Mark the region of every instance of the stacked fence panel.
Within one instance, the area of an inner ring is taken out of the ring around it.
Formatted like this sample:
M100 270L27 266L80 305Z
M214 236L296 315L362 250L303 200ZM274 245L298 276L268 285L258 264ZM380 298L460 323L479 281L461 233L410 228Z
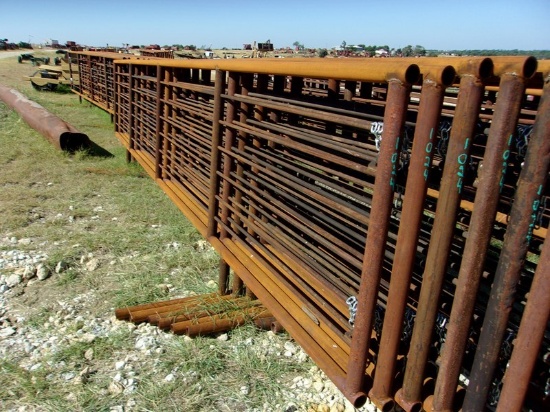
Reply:
M549 269L538 264L548 225L546 202L549 150L548 87L533 86L535 59L428 60L419 63L422 79L400 75L418 61L377 62L371 67L355 62L213 62L116 61L116 132L120 140L203 234L246 285L278 319L352 402L361 404L367 395L384 411L397 403L405 409L475 410L503 408L498 398L509 398L511 389L502 385L526 305L531 301L533 277L544 279ZM531 395L519 402L534 410L543 410L549 401L550 376L548 364L550 333L542 320L535 329L541 348L530 367L534 373L525 389ZM497 81L498 93L484 87Z

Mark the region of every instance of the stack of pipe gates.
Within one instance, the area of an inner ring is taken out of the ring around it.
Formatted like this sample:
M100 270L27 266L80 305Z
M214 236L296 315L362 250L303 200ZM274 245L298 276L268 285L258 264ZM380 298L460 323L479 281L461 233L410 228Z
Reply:
M335 60L326 59L201 61L115 60L115 135L221 255L220 293L234 292L245 285L271 312L336 385L358 407L368 397L384 411L398 404L406 410L520 410L523 405L538 411L548 406L550 391L549 271L550 242L545 242L548 223L546 178L550 159L550 66L531 58ZM227 266L235 272L230 285Z
M72 91L78 95L81 101L84 99L97 106L114 116L115 107L114 60L131 59L139 58L132 54L125 54L113 52L83 51L78 52L72 51L69 54L71 85ZM144 54L144 56L138 59L149 59ZM166 56L154 56L160 58Z

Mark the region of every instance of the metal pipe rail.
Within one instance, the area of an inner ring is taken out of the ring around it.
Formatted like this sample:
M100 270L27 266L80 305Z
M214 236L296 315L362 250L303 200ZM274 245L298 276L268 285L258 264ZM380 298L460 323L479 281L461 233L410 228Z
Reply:
M251 290L355 405L364 403L367 392L385 410L396 401L407 410L437 406L441 396L453 409L459 373L469 377L482 323L488 318L495 288L491 289L514 228L498 222L500 214L521 208L513 198L514 190L520 195L527 185L519 175L523 168L545 175L548 165L532 159L544 158L544 151L530 148L534 134L525 138L526 147L508 147L509 136L515 134L522 103L515 99L518 80L522 84L534 74L537 62L533 58L495 59L458 59L333 61L329 59L236 61L115 60L114 67L116 136L210 242L236 274L230 287L226 270L221 270L219 290L238 293L244 285ZM510 317L502 321L508 333L515 333L531 296L529 289L537 264L527 262L515 272L518 298L510 306ZM548 224L547 212L536 204L537 211L529 214L529 240L521 250L513 248L516 260L539 255ZM489 127L482 116L485 83L493 71L502 81L496 104L491 108L489 142L471 138ZM543 403L545 382L550 376L541 356L533 362L542 373L530 388ZM548 138L543 119L549 110L541 102L534 128ZM444 95L445 87L453 82L455 69L460 79L457 96L450 100ZM453 331L464 298L470 300L458 335ZM464 286L469 259L475 263L475 284ZM454 344L458 347L457 365L444 363ZM486 243L472 257L472 248L481 235ZM467 170L472 158L481 161L477 171ZM439 117L444 117L453 128L442 130ZM543 182L534 197L549 193ZM533 328L544 335L547 325L540 323ZM542 348L550 348L550 334L543 338ZM422 72L424 86L413 88ZM496 397L493 392L481 396L485 402ZM500 371L502 358L490 364ZM519 152L537 153L520 159ZM467 347L462 344L462 336L469 338ZM382 120L383 130L375 128Z
M331 80L335 85L335 95L347 93L343 98L335 100L332 104L325 104L325 111L335 111L336 113L355 111L355 113L360 112L364 112L363 117L368 120L370 118L372 122L380 122L382 118L380 110L383 110L385 95L385 89L382 83L376 83L376 87L371 86L367 83L363 83L352 80L346 80L346 82L342 82L342 86L337 86L338 82ZM72 53L73 60L78 59L80 65L85 72L94 61L101 60L100 64L94 66L97 73L106 72L99 77L106 78L112 77L112 61L118 57L135 59L132 55L128 55L115 53L95 52ZM484 148L483 137L483 130L475 132L477 136L472 144L473 147L472 156L467 169L467 177L464 185L463 200L469 202L473 201L475 194L475 187L471 185L470 181L474 182L476 170L479 166ZM99 88L96 84L100 85L105 82L99 81L85 81L89 86L84 87L85 93L92 102L96 100L100 106L113 114L112 109L108 109L114 105L112 96L104 96L101 90L106 88ZM515 181L512 174L509 173L505 183L506 195L502 197L498 207L498 212L509 216L510 210L511 200L513 196L514 187L513 182ZM520 164L524 155L525 141L529 128L523 128L521 132L518 129L517 145L521 145L521 149L516 150L515 148L511 150L511 158L518 159L510 165L516 170L519 170ZM185 65L191 67L197 67L201 66L213 69L220 64L233 66L243 62L225 61L211 61L185 62ZM357 62L353 60L338 60L336 64L342 68L344 74L357 77ZM438 137L438 141L436 153L434 153L434 167L439 167L444 164L444 154L439 153L445 150L446 145L445 141L442 137ZM317 65L321 63L327 63L327 61L320 59L293 59L284 63L285 67L290 64L301 66L314 63ZM361 96L368 96L369 94L382 96L377 101L379 106L374 115L366 113L373 110L372 104L365 104L363 100ZM308 78L303 85L315 82L327 94L328 86L328 81ZM461 59L454 58L450 59L445 59L446 63L451 62L456 65L465 65L468 59ZM300 99L300 106L307 107L311 106L305 97L308 88L304 87L302 93L305 98ZM284 92L284 87L289 87L290 83L281 76L276 76L270 75L273 79L275 78L283 80L283 84L282 89L276 89L280 92ZM409 105L409 117L414 120L417 104L416 102L413 106ZM443 62L443 59L435 59L427 58L420 61L425 65L435 61ZM493 115L486 115L480 114L480 120L483 118L489 122ZM448 111L441 114L444 116L453 116L453 113ZM269 64L277 64L281 63L281 59L276 59ZM548 212L545 212L543 219L548 220L550 217ZM414 127L414 122L409 120L408 126ZM328 61L332 67L336 63L334 61ZM486 70L486 75L490 74L490 68ZM364 108L358 106L359 103L365 105ZM272 99L281 99L271 95ZM475 148L480 146L481 142L481 151ZM329 70L324 69L324 76ZM107 105L104 104L105 100L109 102ZM377 157L377 150L373 153ZM391 59L396 62L400 59ZM318 107L318 104L313 104L314 107ZM333 107L336 103L339 107ZM175 62L176 66L181 63ZM74 87L79 87L76 83ZM116 87L120 87L118 82ZM165 60L164 65L168 64ZM283 98L282 101L288 100ZM500 219L501 222L506 220ZM419 100L415 98L411 100Z

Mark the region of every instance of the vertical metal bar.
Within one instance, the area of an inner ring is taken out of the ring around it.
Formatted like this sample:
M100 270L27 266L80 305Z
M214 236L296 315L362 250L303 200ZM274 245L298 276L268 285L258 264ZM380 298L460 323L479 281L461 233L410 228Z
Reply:
M355 81L351 81L347 80L345 81L344 100L347 101L351 101L355 95L357 86L357 82Z
M328 97L329 101L337 101L339 97L340 82L337 80L333 79L329 79L328 82Z
M440 194L437 205L430 243L427 256L420 294L405 372L403 386L396 394L395 398L399 405L407 411L417 411L421 406L421 398L424 372L429 355L432 333L438 310L438 299L434 298L440 294L444 278L455 225L456 214L459 204L465 170L471 146L471 136L473 136L478 117L478 112L482 102L484 89L481 78L487 78L492 72L492 61L487 59L480 60L474 68L467 68L465 73L461 74L460 87L441 184L439 190Z
M550 85L547 80L535 123L528 146L523 168L519 177L510 217L487 308L470 376L470 381L463 406L463 410L476 411L484 408L499 355L501 346L514 300L516 287L519 280L526 252L531 239L542 192L545 186L550 160ZM544 329L545 322L537 326Z
M445 89L455 79L455 70L450 66L431 68L429 73L423 68L424 79L421 94L417 121L413 141L411 161L408 171L405 193L395 252L383 326L380 343L373 387L369 393L369 397L380 410L387 410L393 408L393 381L400 340L402 332L404 314L414 263L427 188L429 171L432 161L436 136Z
M253 75L250 73L243 73L241 76L241 81L240 94L244 96L248 95L252 88L253 82ZM246 124L250 109L250 105L247 103L241 102L239 112L239 122L242 124ZM238 151L244 151L247 143L248 134L239 130L238 135ZM238 162L236 170L236 174L241 179L243 175L243 167L242 162ZM236 190L235 197L235 201L238 205L241 203L242 193L240 190ZM235 218L235 224L240 227L240 219L237 215Z
M268 89L268 84L269 80L268 75L264 74L258 74L256 85L256 93L262 94L267 93ZM255 104L254 109L254 119L259 121L263 121L265 119L267 110L263 107ZM255 138L253 141L253 146L257 148L261 148L262 144L260 139ZM250 183L252 187L258 187L258 182L253 179ZM252 205L250 213L253 215L257 215L257 210ZM256 175L259 169L256 167L252 167L252 173ZM262 214L261 219L264 223L267 223L267 217ZM264 238L259 240L262 242L265 242Z
M157 71L156 82L156 104L155 123L156 121L155 130L156 137L155 148L155 178L161 178L161 158L162 138L161 127L163 123L161 110L162 108L161 96L162 78L161 79L162 74L161 65L156 66Z
M201 77L202 83L207 85L211 83L211 80L212 70L208 69L202 69L201 72Z
M130 63L129 66L129 103L128 101L129 109L129 145L128 149L134 149L134 137L135 115L135 107L133 103L134 91L134 82L133 77L134 65ZM131 160L131 157L130 151L128 154Z
M275 75L273 78L273 94L278 95L283 95L284 93L286 77L284 76ZM274 110L270 110L269 115L270 120L274 123L278 123L280 115L278 111Z
M228 181L233 165L231 157L224 154L223 175L225 179L223 183L221 197L222 195L223 204L221 207L221 219L225 226L229 223L229 217L230 211L226 205L230 196L231 188ZM227 94L231 96L235 95L238 89L239 73L229 72L228 89ZM237 102L229 99L226 104L226 121L229 123L233 122L236 117L237 107ZM235 131L230 128L225 129L224 147L229 153L232 149L235 137ZM220 233L220 239L225 239L228 235L227 229L221 226Z
M107 58L103 57L102 56L104 71L103 69L104 81L104 85L105 95L105 104L108 110L112 110L112 108L109 103L110 103L108 96L108 85L107 62Z
M173 126L171 126L169 122L163 120L163 131L162 131L164 138L159 148L161 158L157 161L161 170L159 172L161 180L168 175L167 171L169 164L172 160L167 154L169 143L167 139L171 130L173 132ZM163 97L165 101L163 105L164 108L163 115L165 119L171 119L174 115L174 110L172 105L173 93L173 86L168 84L172 82L173 76L172 68L164 67L164 82L167 83L164 87Z
M291 80L291 87L290 92L293 97L298 97L302 95L302 91L304 86L304 78L302 77L297 76L293 76Z
M247 96L253 85L253 74L249 73L243 73L240 77L241 81L240 88L240 94ZM248 117L250 107L247 103L241 102L239 113L239 122L245 124ZM234 275L232 289L233 294L242 294L244 290L244 285L241 279L236 275ZM243 132L238 132L238 142L237 146L239 151L244 151L247 143L248 134ZM238 162L236 169L236 173L237 177L242 178L244 169L242 162ZM237 205L241 204L242 192L237 189L234 198ZM235 218L235 225L240 227L240 219L237 215Z
M220 258L219 268L218 289L220 295L229 295L229 283L230 267L226 261L222 258Z
M360 85L359 91L359 95L361 98L370 99L372 98L372 83L368 82L361 82Z
M433 400L433 411L449 411L453 409L453 401L456 390L481 275L489 243L500 192L502 187L511 142L518 118L525 87L525 78L514 71L502 73L499 89L499 94L488 138L480 177L474 203L475 207L471 217L470 228L466 242L461 266L459 272L451 314L447 329L446 341L440 360L440 367Z
M522 409L523 403L545 331L545 326L550 318L550 241L548 238L544 244L531 287L512 354L504 379L503 386L496 412L518 411ZM547 130L550 125L546 124Z
M223 130L220 125L220 120L223 118L224 108L223 100L220 95L225 91L226 75L226 71L216 70L215 76L213 116L212 127L211 160L210 169L209 192L208 226L206 234L208 238L216 235L217 227L215 219L218 211L218 204L216 196L220 189L220 180L217 175L217 173L221 166L221 153L219 149L222 142L222 136Z
M367 237L363 259L362 276L358 297L358 306L350 349L348 369L345 385L345 395L349 400L364 399L365 395L363 386L366 366L369 354L369 346L373 324L373 316L377 300L379 283L380 279L391 212L400 144L400 136L403 131L411 87L398 80L390 80L388 86L387 102L384 117L384 123L383 138L379 155Z
M92 101L95 101L95 95L93 86L92 71L91 60L91 56L87 56L88 76L89 76L88 81L88 86L90 94L90 97Z

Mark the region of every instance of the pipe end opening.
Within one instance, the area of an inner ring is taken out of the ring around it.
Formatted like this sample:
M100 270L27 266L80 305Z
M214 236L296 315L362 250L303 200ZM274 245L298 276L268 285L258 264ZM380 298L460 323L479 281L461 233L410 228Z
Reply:
M421 412L422 410L422 404L419 402L412 405L409 412Z
M536 72L538 64L537 60L535 57L531 56L526 59L526 60L523 67L523 77L527 78L531 78Z
M352 403L355 408L360 408L366 404L367 398L366 394L361 394L357 396Z
M441 74L441 82L444 86L448 86L452 84L454 82L456 75L456 73L455 68L449 65L444 68Z
M395 402L392 400L387 400L389 401L385 402L381 409L384 412L389 412L393 411L393 410L395 406Z
M414 84L418 82L420 78L420 70L419 66L415 64L411 64L407 69L405 73L405 78L406 82L410 84Z
M493 74L494 65L492 60L489 58L484 58L481 62L479 66L479 70L478 77L482 79L490 78Z
M73 132L63 132L59 137L59 144L61 149L68 152L73 153L78 150L84 149L89 147L90 143L89 139L87 135L83 133Z

